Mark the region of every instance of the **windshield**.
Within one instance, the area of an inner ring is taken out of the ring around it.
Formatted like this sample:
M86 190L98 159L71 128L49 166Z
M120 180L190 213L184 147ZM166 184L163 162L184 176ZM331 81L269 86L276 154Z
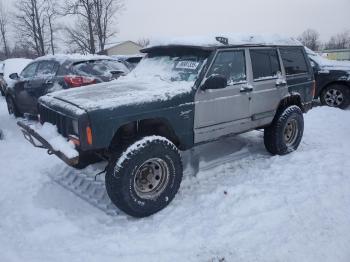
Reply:
M136 78L139 80L145 80L158 79L169 82L183 81L184 82L193 82L197 79L200 72L206 60L207 54L150 54L144 58L128 76Z

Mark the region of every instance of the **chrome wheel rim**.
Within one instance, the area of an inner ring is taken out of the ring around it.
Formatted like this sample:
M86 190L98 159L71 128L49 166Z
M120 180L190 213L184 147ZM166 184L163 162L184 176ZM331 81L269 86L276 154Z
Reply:
M337 107L341 105L343 103L344 99L343 93L340 90L336 89L329 89L326 93L324 98L327 105L333 107Z
M294 119L292 119L287 122L287 123L284 130L284 139L287 146L289 146L293 145L297 138L298 134L298 130L299 130L297 121Z
M165 189L168 183L169 177L169 169L167 163L163 160L159 158L153 158L144 162L138 169L135 176L134 181L134 187L135 191L139 197L146 199L153 199L160 195Z

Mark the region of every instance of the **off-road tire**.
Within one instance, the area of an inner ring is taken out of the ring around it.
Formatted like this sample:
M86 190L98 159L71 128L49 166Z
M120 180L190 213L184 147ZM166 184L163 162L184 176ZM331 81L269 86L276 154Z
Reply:
M322 105L324 105L338 108L342 109L346 109L350 104L350 88L344 85L338 84L333 84L324 89L321 94L320 99ZM335 99L332 99L332 97L329 101L329 96L333 94L333 92L336 92L336 96L337 94L341 94L342 99L341 103L337 102L337 103L332 105L331 101Z
M11 116L12 113L16 118L23 116L22 115L17 106L14 100L11 96L7 95L9 96L6 96L6 100L7 104L8 112Z
M158 136L149 136L141 139L131 145L121 154L117 154L110 162L105 179L106 190L112 202L121 210L131 216L140 218L149 216L165 208L173 199L178 191L182 180L183 170L180 153L174 144L165 138ZM159 190L154 197L146 197L139 192L137 182L140 174L145 175L140 170L145 164L156 159L166 166L167 174L167 181L162 183L162 190Z
M264 143L267 151L274 155L284 155L294 151L298 148L302 138L304 129L304 122L303 115L301 110L298 106L294 105L282 110L278 110L278 111L271 125L264 130ZM293 123L293 126L297 126L295 132L290 132L291 128L290 123ZM293 134L293 137L290 135L288 140L288 134Z

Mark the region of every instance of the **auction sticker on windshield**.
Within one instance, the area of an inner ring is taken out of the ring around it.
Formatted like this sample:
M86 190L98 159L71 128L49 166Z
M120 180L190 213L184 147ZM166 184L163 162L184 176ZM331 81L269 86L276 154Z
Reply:
M199 62L189 61L181 61L177 63L176 68L177 69L183 69L196 70L199 64L200 64Z

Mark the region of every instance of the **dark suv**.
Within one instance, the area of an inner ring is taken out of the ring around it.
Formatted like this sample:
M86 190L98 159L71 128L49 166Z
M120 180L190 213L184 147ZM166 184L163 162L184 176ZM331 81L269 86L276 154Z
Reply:
M311 64L314 70L316 83L316 87L315 98L320 98L321 104L333 107L337 107L343 109L347 108L350 104L350 62L340 61L335 61L329 60L320 56L312 51L307 49L307 52L311 61Z
M119 61L102 56L59 55L57 56L49 56L38 58L31 63L22 71L20 75L16 73L10 75L10 78L17 81L12 87L8 87L5 91L9 114L13 114L17 117L27 113L31 115L37 115L37 104L38 98L46 94L59 90L80 87L103 82L107 82L117 78L130 72L125 62Z
M311 107L314 94L314 81L313 72L303 46L291 40L262 42L261 38L252 37L247 40L235 42L223 37L210 38L207 44L186 40L183 44L179 41L146 48L142 51L148 54L131 73L115 82L102 84L75 90L60 91L40 98L39 112L44 128L57 127L59 133L76 146L75 154L53 147L42 133L42 126L35 126L25 122L18 122L27 139L34 145L46 148L70 165L80 167L89 164L89 155L97 155L104 159L110 159L105 178L107 192L115 205L130 215L138 217L148 216L160 210L170 203L179 189L183 173L182 160L179 152L226 136L250 131L256 129L264 129L264 141L267 151L273 154L284 155L297 149L302 139L304 127L303 112L307 112Z

